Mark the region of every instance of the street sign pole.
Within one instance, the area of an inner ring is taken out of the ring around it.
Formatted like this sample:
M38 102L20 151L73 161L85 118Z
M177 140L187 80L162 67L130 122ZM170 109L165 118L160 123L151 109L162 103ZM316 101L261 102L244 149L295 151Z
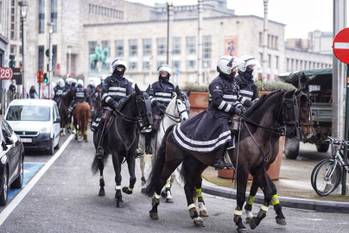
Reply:
M349 140L349 64L347 64L346 77L346 103L345 122L345 133L344 131L345 136L345 140ZM344 169L342 180L342 188L341 193L342 195L346 195L346 187L347 177L347 173ZM344 161L347 161L348 155L348 146L345 146Z

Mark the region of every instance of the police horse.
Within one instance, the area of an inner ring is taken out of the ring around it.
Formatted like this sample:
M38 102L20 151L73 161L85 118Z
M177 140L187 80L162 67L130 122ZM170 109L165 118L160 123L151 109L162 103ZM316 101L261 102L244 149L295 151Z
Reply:
M84 141L87 142L87 134L88 126L90 118L90 107L89 103L85 102L77 103L77 104L73 112L73 125L75 129L75 140L78 140L79 136L82 136Z
M98 157L95 155L91 168L93 173L100 172L100 178L99 183L100 187L99 192L99 196L105 196L103 171L106 160L109 154L112 154L112 160L115 173L116 193L115 192L116 207L122 207L121 178L121 166L124 160L127 162L130 178L128 187L123 187L122 191L127 194L132 194L133 189L136 181L135 170L135 157L139 134L139 126L149 126L151 119L150 99L146 92L141 92L136 84L135 88L135 92L128 97L124 102L120 104L119 109L114 109L112 118L110 117L109 121L104 123L104 128L95 131L93 136L94 145L96 149L101 136L104 137L103 143L104 153L102 157Z
M266 172L267 168L275 159L278 152L278 138L286 132L286 137L293 137L298 134L299 126L309 122L310 104L309 100L306 95L298 90L289 91L279 90L262 97L258 102L245 113L243 117L239 134L239 141L235 138L237 148L229 156L235 167L237 172L237 206L234 212L234 221L237 226L238 232L243 232L247 230L242 221L242 210L245 199L246 188L248 179L249 172L256 181L256 185L262 189L264 194L264 202L257 215L248 221L251 229L256 228L265 216L269 205L275 197L276 189ZM195 205L193 196L196 185L200 183L202 173L208 166L212 165L215 157L215 153L224 153L224 149L219 147L216 151L206 152L195 152L185 149L178 141L178 125L170 128L166 131L151 173L150 181L145 191L147 195L152 196L152 208L149 213L151 218L155 220L159 218L158 213L158 208L161 189L165 184L168 178L181 162L182 164L182 173L185 183L184 187L190 216L196 226L203 226L203 221L198 212ZM277 218L284 218L280 204L278 204Z
M71 119L68 115L68 109L70 105L73 100L73 92L70 90L66 90L68 91L63 92L62 96L61 96L59 101L58 106L59 111L61 120L61 126L64 136L66 133L66 132L70 133L71 129Z
M169 103L166 109L163 117L160 123L159 129L156 133L152 139L151 143L153 155L152 156L152 164L154 164L156 159L156 155L158 150L160 146L164 135L166 131L169 127L173 125L189 119L189 108L190 110L189 102L186 96L180 91L178 87L174 90L177 91L175 95ZM172 203L172 196L170 190L175 176L174 174L167 180L163 194L167 201L165 202ZM141 156L140 160L142 176L142 181L145 181L145 165L144 156ZM142 137L140 141L144 143L144 137Z

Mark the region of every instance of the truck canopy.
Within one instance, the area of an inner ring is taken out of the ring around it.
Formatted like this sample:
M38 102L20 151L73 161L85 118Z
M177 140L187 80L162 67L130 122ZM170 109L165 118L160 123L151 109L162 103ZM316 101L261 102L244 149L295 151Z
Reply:
M316 85L325 86L327 90L332 88L332 70L333 69L330 68L326 69L316 69L299 71L288 74L284 74L279 76L279 78L285 82L289 83L293 85L298 88L305 87L309 85Z

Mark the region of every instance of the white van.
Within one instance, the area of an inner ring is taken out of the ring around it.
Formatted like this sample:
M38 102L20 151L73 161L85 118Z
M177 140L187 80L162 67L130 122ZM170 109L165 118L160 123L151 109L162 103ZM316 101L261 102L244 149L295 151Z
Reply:
M61 129L59 112L55 101L42 99L14 99L9 105L5 114L5 118L17 135L20 137L25 149L33 149L46 150L50 155L54 154L54 150L59 148L60 133Z

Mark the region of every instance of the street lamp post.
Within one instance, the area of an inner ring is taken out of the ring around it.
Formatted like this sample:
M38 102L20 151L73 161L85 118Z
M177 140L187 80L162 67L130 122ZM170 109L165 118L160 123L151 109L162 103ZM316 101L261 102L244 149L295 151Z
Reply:
M23 0L22 0L18 2L18 4L20 7L20 14L21 28L21 32L22 42L21 40L22 48L21 46L22 60L22 97L24 98L26 97L25 92L25 60L24 45L25 47L24 38L24 22L26 18L27 14L27 9L28 5L27 1Z
M53 75L52 74L52 44L51 40L52 40L53 27L53 23L50 22L46 25L48 25L49 31L49 48L48 65L48 94L48 98L51 98L51 80Z

